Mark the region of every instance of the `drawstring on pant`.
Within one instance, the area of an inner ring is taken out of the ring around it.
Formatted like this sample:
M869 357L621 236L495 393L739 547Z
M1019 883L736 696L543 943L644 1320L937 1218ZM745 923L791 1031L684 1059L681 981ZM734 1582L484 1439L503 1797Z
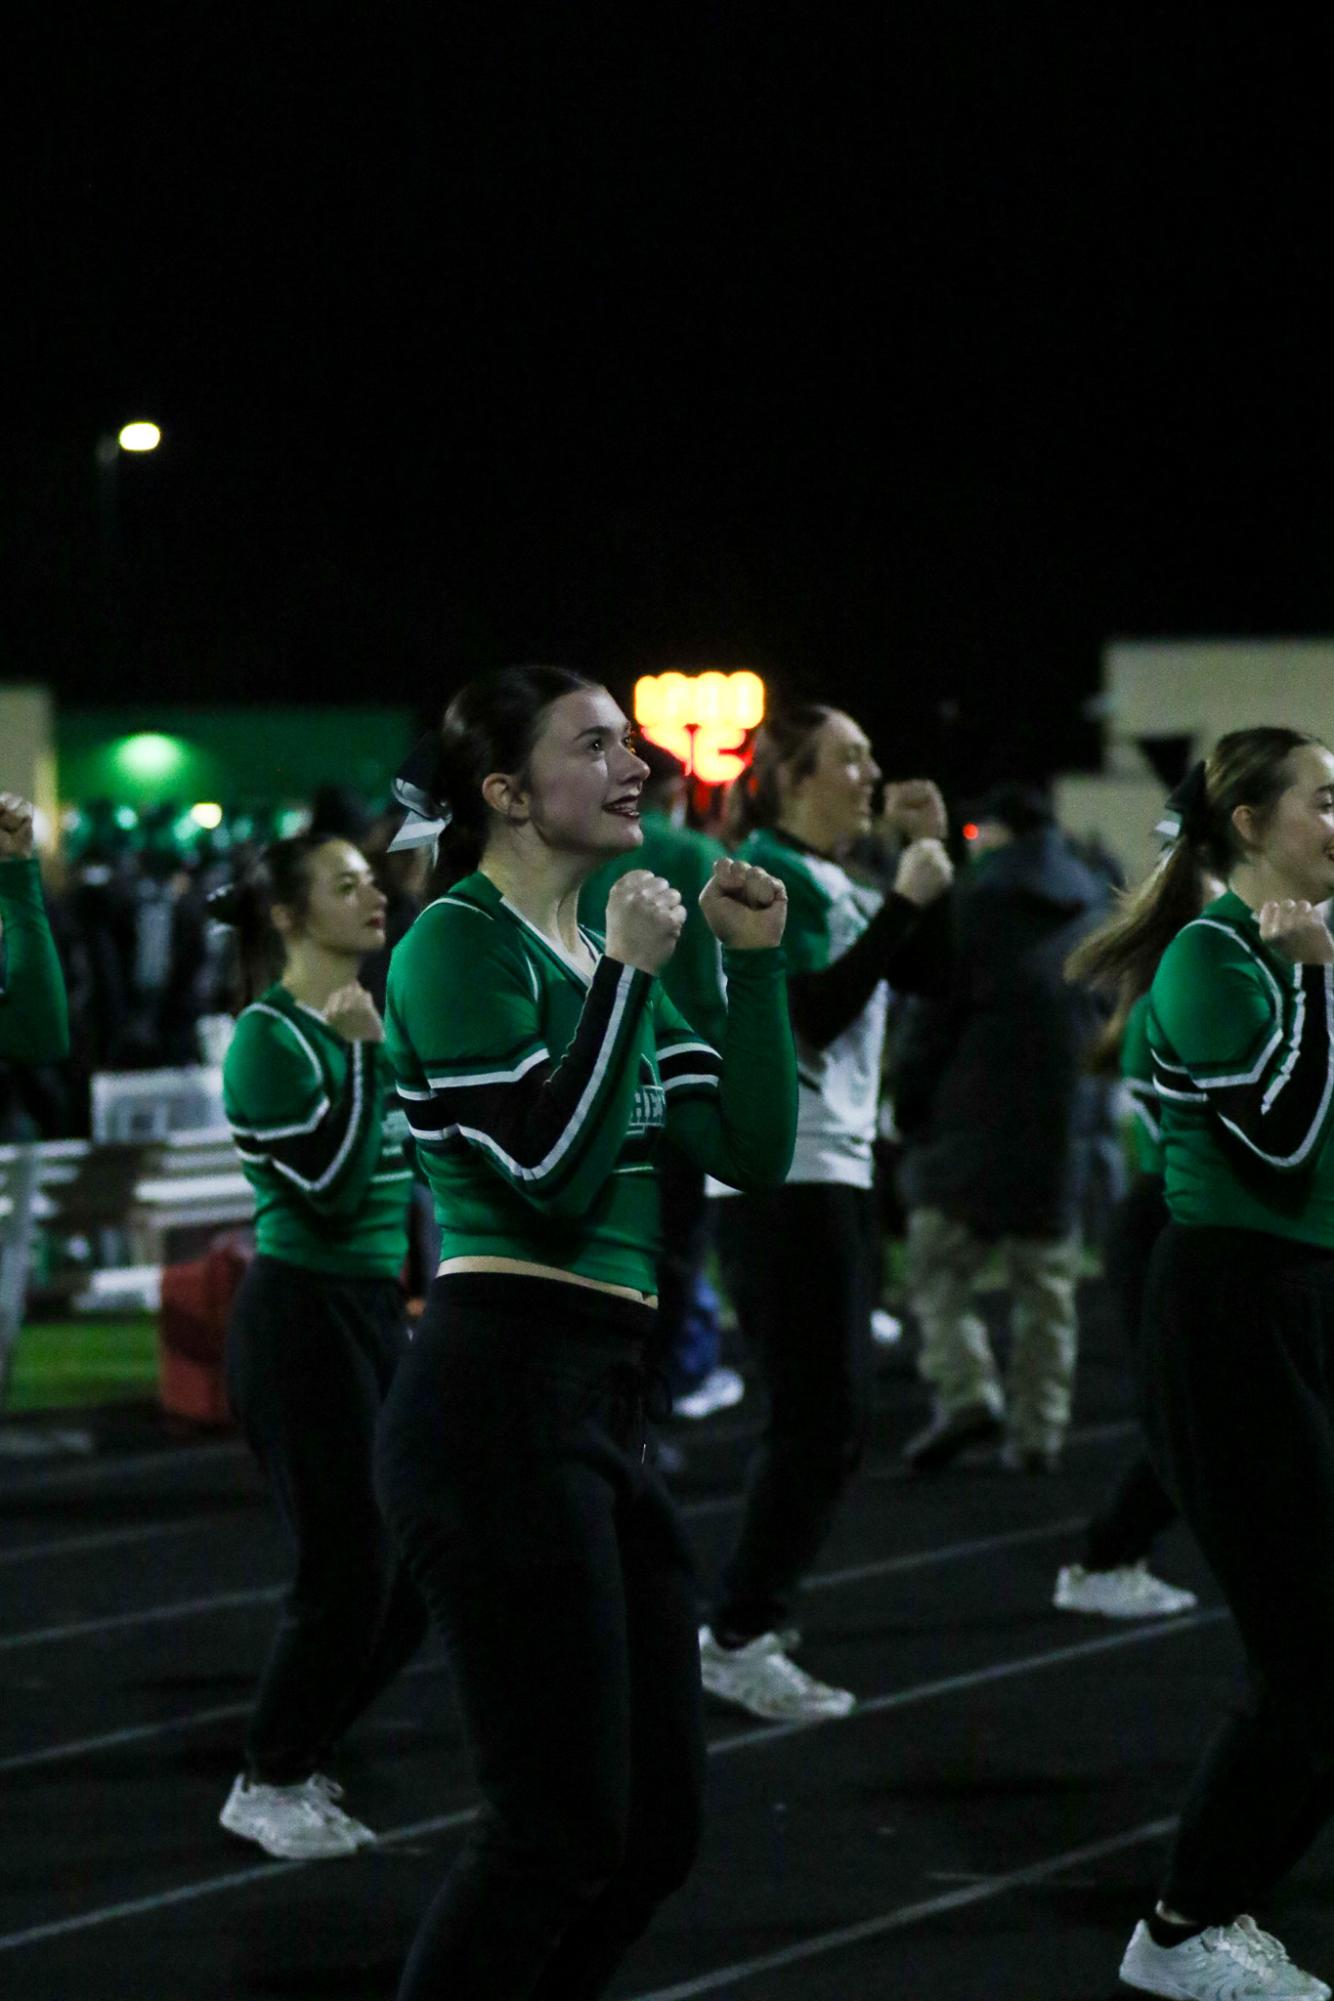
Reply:
M646 1363L616 1362L609 1367L591 1383L584 1407L589 1412L604 1406L615 1429L630 1439L638 1437L640 1465L645 1464L649 1439L648 1424L664 1421L671 1413L671 1394L669 1381L662 1369Z

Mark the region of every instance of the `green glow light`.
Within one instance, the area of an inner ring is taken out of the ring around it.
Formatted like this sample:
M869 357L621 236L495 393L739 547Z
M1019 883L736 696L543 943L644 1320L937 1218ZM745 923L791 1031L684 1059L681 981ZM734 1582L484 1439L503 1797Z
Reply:
M141 732L122 739L114 751L115 760L126 774L142 782L166 778L180 767L186 755L186 747L181 739L156 732Z

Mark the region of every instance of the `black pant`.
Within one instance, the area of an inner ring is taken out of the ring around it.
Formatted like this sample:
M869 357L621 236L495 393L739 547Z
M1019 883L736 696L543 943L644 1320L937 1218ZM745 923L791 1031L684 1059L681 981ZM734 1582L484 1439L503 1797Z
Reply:
M226 1363L229 1394L247 1440L266 1475L298 1564L261 1680L245 1743L249 1776L271 1784L299 1783L320 1767L329 1749L416 1650L427 1629L427 1614L418 1593L393 1557L373 1492L372 1465L376 1418L406 1343L400 1290L390 1278L331 1278L269 1257L255 1259L237 1294L230 1322Z
M1168 1220L1161 1176L1139 1175L1114 1210L1104 1247L1107 1278L1121 1325L1133 1357L1138 1385L1141 1368L1141 1332L1148 1271L1154 1246ZM1147 1451L1142 1448L1123 1472L1101 1509L1089 1523L1084 1564L1092 1571L1132 1565L1148 1557L1157 1536L1175 1521L1178 1509L1157 1475Z
M676 1513L646 1452L644 1357L652 1326L651 1310L586 1288L519 1276L459 1275L435 1280L414 1343L382 1416L376 1479L388 1519L446 1643L484 1804L479 1822L424 1920L407 1963L399 2001L506 2001L518 1996L567 2001L600 1995L662 1898L686 1878L696 1850L704 1764L694 1577Z
M725 1568L712 1620L715 1632L740 1640L784 1627L797 1585L822 1546L847 1483L861 1460L868 1426L873 1355L870 1321L878 1295L879 1230L875 1192L836 1184L811 1183L717 1200L721 1269L746 1341L759 1360L770 1398L767 1427L749 1467L743 1516L736 1545Z
M707 1257L715 1205L705 1194L705 1172L665 1138L660 1144L657 1159L658 1184L660 1193L662 1241L657 1264L659 1302L654 1340L654 1362L664 1371L674 1396L695 1386L683 1364L682 1346L697 1281Z
M1154 1461L1213 1568L1235 1618L1248 1657L1249 1689L1206 1753L1189 1788L1163 1894L1166 1904L1200 1923L1223 1923L1254 1907L1303 1853L1334 1809L1334 1253L1253 1232L1168 1225L1153 1255L1144 1324L1150 1446Z

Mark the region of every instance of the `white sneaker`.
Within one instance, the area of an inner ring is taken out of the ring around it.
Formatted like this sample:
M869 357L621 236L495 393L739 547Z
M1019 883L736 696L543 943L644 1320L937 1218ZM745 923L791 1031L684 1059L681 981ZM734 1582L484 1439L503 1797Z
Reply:
M256 1842L270 1856L292 1859L312 1859L347 1855L356 1852L359 1842L327 1816L329 1803L312 1789L312 1780L299 1785L277 1786L248 1781L244 1774L238 1776L220 1816L220 1825L236 1836Z
M1142 1562L1105 1570L1087 1570L1076 1563L1060 1569L1052 1601L1057 1609L1102 1615L1114 1619L1138 1619L1183 1613L1196 1607L1198 1599L1191 1591L1172 1586L1154 1576Z
M338 1803L345 1796L343 1787L325 1774L317 1772L306 1783L306 1787L328 1824L349 1835L357 1846L373 1845L379 1839L373 1830L350 1815Z
M1137 1926L1119 1968L1121 1981L1136 1991L1180 2001L1330 2001L1331 1989L1326 1983L1294 1967L1279 1941L1261 1930L1250 1917L1242 1917L1227 1926L1212 1927L1172 1948L1158 1947L1143 1920Z
M883 1308L875 1308L871 1316L871 1332L873 1341L878 1348L890 1348L900 1343L903 1333L903 1325L902 1320Z
M673 1401L673 1415L692 1420L698 1420L725 1409L732 1408L741 1401L745 1393L745 1381L737 1371L724 1365L710 1370L693 1391Z
M854 1693L822 1684L796 1665L783 1651L781 1634L769 1632L738 1648L721 1647L708 1626L700 1630L701 1674L704 1690L765 1720L815 1720L845 1717L856 1705Z

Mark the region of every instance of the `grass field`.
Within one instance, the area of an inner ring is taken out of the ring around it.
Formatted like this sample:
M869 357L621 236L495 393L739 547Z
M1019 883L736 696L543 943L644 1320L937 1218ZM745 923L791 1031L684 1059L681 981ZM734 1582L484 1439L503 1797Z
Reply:
M77 1405L90 1405L153 1394L157 1381L156 1326L151 1316L137 1315L32 1323L19 1336L7 1403L9 1413Z
M157 1382L156 1324L147 1314L30 1323L20 1334L6 1409L11 1413L81 1405L93 1405L153 1395ZM891 1240L885 1249L885 1283L888 1296L899 1296L902 1284L902 1246ZM1000 1269L987 1269L978 1280L984 1290L1002 1281ZM1096 1274L1099 1261L1086 1251L1083 1276Z

